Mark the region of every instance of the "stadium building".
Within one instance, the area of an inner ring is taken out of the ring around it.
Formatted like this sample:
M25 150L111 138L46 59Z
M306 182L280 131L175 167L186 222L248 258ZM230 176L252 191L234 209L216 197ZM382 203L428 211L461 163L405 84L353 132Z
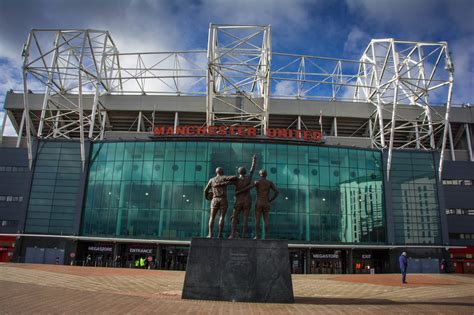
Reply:
M185 270L191 237L205 237L209 218L209 202L203 196L203 189L217 166L223 166L226 175L234 175L239 165L249 169L252 155L257 155L257 169L265 168L280 192L271 209L269 238L288 239L293 273L369 273L398 272L397 258L403 250L409 252L411 272L438 272L443 258L453 272L474 272L474 178L472 133L474 113L469 105L451 104L454 69L446 42L412 42L389 39L372 40L358 60L351 60L272 52L270 26L210 25L207 50L172 52L119 52L109 32L94 30L31 30L23 51L24 91L8 91L5 101L6 114L19 136L0 138L0 261L133 267L138 257L146 257L152 268ZM229 236L234 188L229 186L229 209L226 216L225 235ZM253 209L250 215L250 237L254 232Z

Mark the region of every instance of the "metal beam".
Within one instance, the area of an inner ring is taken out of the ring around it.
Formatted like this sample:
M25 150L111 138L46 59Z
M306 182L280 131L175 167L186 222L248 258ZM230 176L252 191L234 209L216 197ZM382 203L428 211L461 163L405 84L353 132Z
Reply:
M224 125L243 124L256 127L260 130L261 134L265 134L268 126L269 112L271 48L271 26L218 25L210 24L208 37L207 68L207 89L206 120L207 126L216 125ZM243 101L240 106L229 102L227 98L236 96L241 97Z
M454 161L456 160L454 148L452 132L451 125L451 123L448 124L449 128L448 133L449 137L450 147L451 160Z
M174 124L173 133L176 134L177 128L179 124L179 113L177 112L175 112L174 119Z
M331 135L335 136L336 137L338 136L337 119L338 118L334 117L332 123L331 131Z
M447 135L449 127L449 121L451 105L452 96L453 92L454 72L454 67L452 63L451 58L446 45L445 49L446 55L446 63L445 68L448 72L449 76L449 83L448 92L444 122L444 127L440 157L438 173L440 178L438 178L441 183L442 179L442 175L444 160L444 156L446 144ZM471 162L472 160L472 149L471 151Z
M471 132L470 127L468 123L466 123L466 132L467 148L469 156L471 162L474 161L473 156L473 152L471 136L472 135Z
M21 144L22 136L25 122L27 113L25 110L23 110L22 117L20 124L19 130L18 131L18 135L17 139L16 148L19 148ZM28 132L27 130L26 132Z

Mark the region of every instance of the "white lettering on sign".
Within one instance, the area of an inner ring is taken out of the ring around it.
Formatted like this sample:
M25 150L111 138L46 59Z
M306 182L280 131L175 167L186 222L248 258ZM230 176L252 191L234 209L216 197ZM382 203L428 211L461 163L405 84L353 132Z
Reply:
M313 254L313 258L326 259L339 259L339 255L335 253L333 254Z
M364 255L363 253L362 258L363 259L371 259L371 254L366 254Z
M148 248L130 248L129 251L131 253L138 253L151 254L153 250Z
M112 252L112 247L96 246L89 246L88 249L89 251L102 252Z

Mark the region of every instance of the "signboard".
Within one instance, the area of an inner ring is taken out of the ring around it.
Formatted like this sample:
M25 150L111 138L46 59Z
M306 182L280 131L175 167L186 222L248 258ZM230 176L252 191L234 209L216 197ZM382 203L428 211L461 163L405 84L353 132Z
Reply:
M317 253L318 254L313 254L313 258L318 259L339 259L339 254L337 253L329 253L325 254Z
M184 126L177 126L176 129L172 126L156 126L153 130L153 137L174 136L212 136L253 138L257 137L257 130L255 127L243 126L211 126L207 127L192 125L186 125ZM315 142L322 142L322 135L320 131L314 130L287 129L285 128L268 128L265 137L269 139L276 139L297 140Z
M153 248L137 247L129 247L128 252L131 254L152 254L153 252Z
M111 252L113 251L113 247L111 246L89 246L87 249L92 252Z

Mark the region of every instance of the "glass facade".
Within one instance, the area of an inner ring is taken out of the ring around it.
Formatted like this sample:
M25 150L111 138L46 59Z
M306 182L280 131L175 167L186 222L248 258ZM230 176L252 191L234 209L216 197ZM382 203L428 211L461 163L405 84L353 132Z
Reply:
M80 146L78 142L47 141L43 141L38 144L39 146L36 159L25 228L26 232L31 233L73 234L73 227L77 201L80 187L80 179L82 170L80 156Z
M381 152L375 151L334 147L222 141L218 142L192 141L133 141L96 143L91 147L90 168L82 226L82 235L183 240L206 235L209 216L209 202L203 198L203 189L217 166L222 166L227 175L234 175L239 166L250 167L252 154L257 154L257 170L264 167L268 173L268 179L275 183L280 192L279 197L273 202L270 215L270 231L267 237L317 243L352 243L385 244L385 227ZM228 190L229 208L227 213L225 234L229 235L234 189L231 185ZM250 234L253 234L254 216L253 208L250 213ZM256 171L254 179L259 178Z
M392 203L395 226L395 242L398 244L441 244L442 240L440 218L440 210L439 205L434 157L432 153L426 152L405 152L395 151L392 160L392 171L390 179L391 182L393 203Z

